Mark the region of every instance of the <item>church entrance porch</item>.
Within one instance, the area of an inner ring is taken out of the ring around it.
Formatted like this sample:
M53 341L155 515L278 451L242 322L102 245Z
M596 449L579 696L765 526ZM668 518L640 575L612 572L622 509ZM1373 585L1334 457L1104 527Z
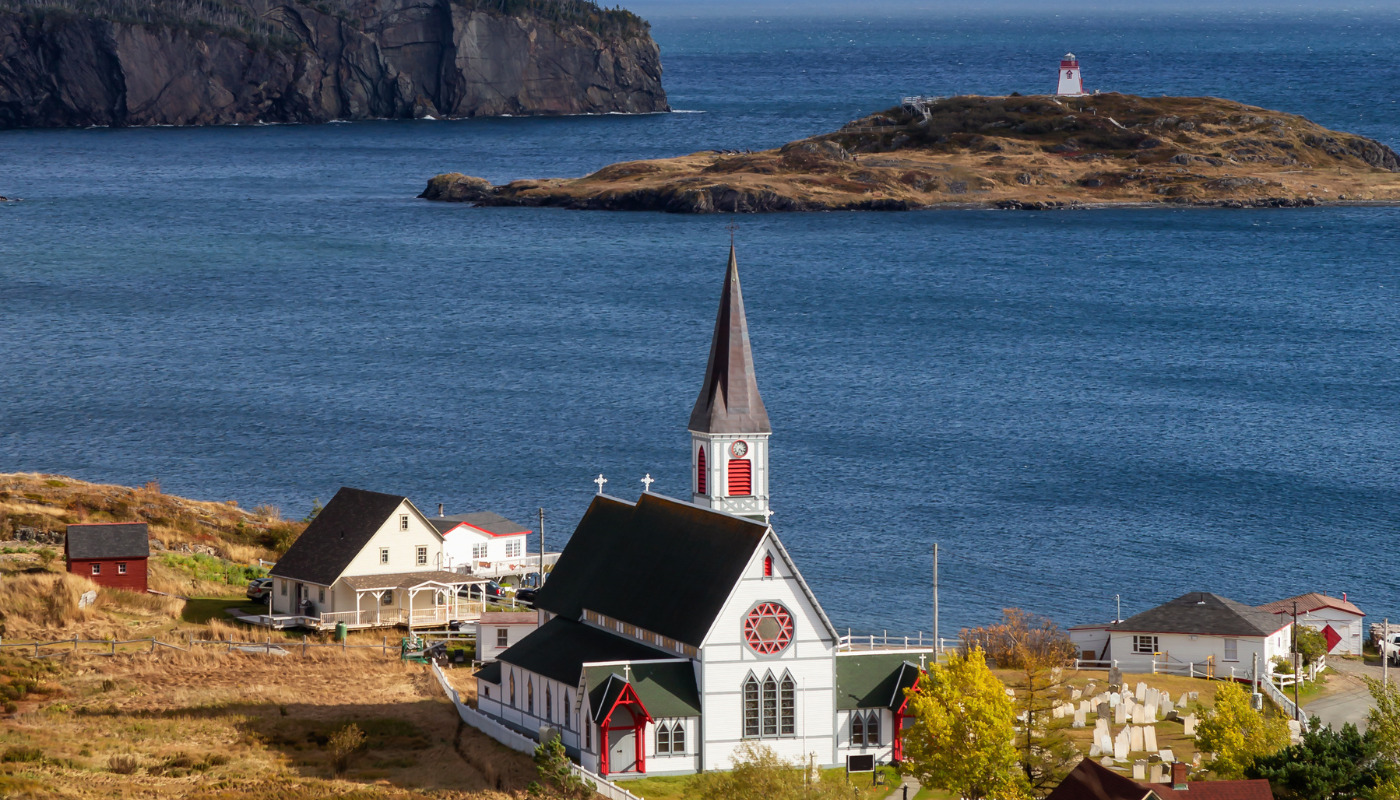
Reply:
M637 696L633 687L614 676L606 692L615 696L612 702L604 706L607 710L599 724L603 746L601 754L599 774L604 777L614 774L630 773L641 774L646 772L645 757L646 751L645 736L646 724L653 719Z

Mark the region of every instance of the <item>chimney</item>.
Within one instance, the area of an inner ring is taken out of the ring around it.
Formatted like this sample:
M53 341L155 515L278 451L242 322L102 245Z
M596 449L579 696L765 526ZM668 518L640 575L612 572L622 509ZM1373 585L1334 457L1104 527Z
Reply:
M439 502L438 507L438 517L444 517L444 504Z
M1171 764L1171 779L1172 789L1176 791L1184 791L1188 790L1188 766L1185 762L1176 761Z

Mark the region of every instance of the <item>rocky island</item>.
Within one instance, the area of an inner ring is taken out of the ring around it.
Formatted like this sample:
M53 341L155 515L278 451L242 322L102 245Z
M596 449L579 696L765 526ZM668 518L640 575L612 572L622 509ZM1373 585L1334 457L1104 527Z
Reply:
M658 49L644 20L622 9L607 10L584 0L0 0L0 128L44 127L233 124L523 114L640 113L668 111Z
M433 177L420 197L490 206L542 206L610 210L650 210L687 213L846 210L903 210L947 206L1034 209L1110 205L1179 204L1243 207L1313 205L1324 202L1394 203L1400 200L1400 157L1385 145L1360 136L1330 130L1297 116L1216 98L1142 97L1114 93L1079 97L1022 96L921 99L855 121L834 132L759 152L701 152L674 158L618 163L577 179L520 180L498 186L457 172Z

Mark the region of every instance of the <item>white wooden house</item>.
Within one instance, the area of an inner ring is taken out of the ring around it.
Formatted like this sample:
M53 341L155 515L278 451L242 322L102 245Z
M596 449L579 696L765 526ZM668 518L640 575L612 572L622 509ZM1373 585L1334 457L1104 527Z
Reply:
M634 503L601 494L595 497L535 600L542 625L477 673L480 710L528 736L538 737L542 727L556 730L570 755L602 775L686 773L729 768L738 749L747 742L760 742L787 760L836 766L849 754L871 754L884 763L897 756L894 731L902 723L903 689L915 682L924 653L849 653L767 518L768 418L758 395L734 256L731 251L705 382L690 420L692 492L689 502L646 492Z
M451 620L472 618L480 614L483 604L459 597L459 589L478 580L444 569L443 537L406 497L342 487L270 571L272 581L269 624L280 627L294 624L327 629L341 622L352 628L381 626L442 624Z
M1274 657L1287 657L1291 646L1291 622L1259 609L1211 593L1192 592L1114 624L1077 626L1069 630L1070 638L1085 655L1091 652L1129 672L1150 672L1155 661L1159 669L1176 670L1191 665L1198 671L1214 670L1216 675L1235 673L1242 677L1252 674L1254 656L1258 653L1261 676L1272 672Z
M527 568L531 571L537 570L538 553L532 559L528 547L529 529L490 511L435 517L428 520L443 537L444 569L463 572L489 578L523 574Z
M1345 594L1339 598L1319 593L1307 593L1260 606L1262 610L1272 613L1278 618L1291 620L1295 609L1298 615L1298 624L1312 628L1321 633L1328 644L1328 654L1358 655L1362 653L1365 636L1363 622L1365 615L1361 609L1347 600Z
M477 648L477 659L481 661L494 661L502 652L516 644L539 627L539 614L534 611L508 611L494 612L488 611L483 613L474 626Z

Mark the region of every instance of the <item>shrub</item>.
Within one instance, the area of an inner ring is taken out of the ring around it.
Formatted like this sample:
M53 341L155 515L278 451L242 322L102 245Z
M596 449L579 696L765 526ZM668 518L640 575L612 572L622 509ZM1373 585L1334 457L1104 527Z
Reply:
M11 747L5 750L4 754L0 754L0 762L8 763L25 762L42 762L44 758L43 752L37 747Z
M42 566L47 570L57 557L56 551L51 548L46 547L38 551L38 557Z
M350 723L338 730L329 737L327 744L332 756L332 763L334 774L338 776L344 774L348 769L351 757L365 746L366 738L364 733L355 723Z
M111 755L108 760L108 771L118 774L126 775L133 774L137 769L139 765L135 756L129 755Z

